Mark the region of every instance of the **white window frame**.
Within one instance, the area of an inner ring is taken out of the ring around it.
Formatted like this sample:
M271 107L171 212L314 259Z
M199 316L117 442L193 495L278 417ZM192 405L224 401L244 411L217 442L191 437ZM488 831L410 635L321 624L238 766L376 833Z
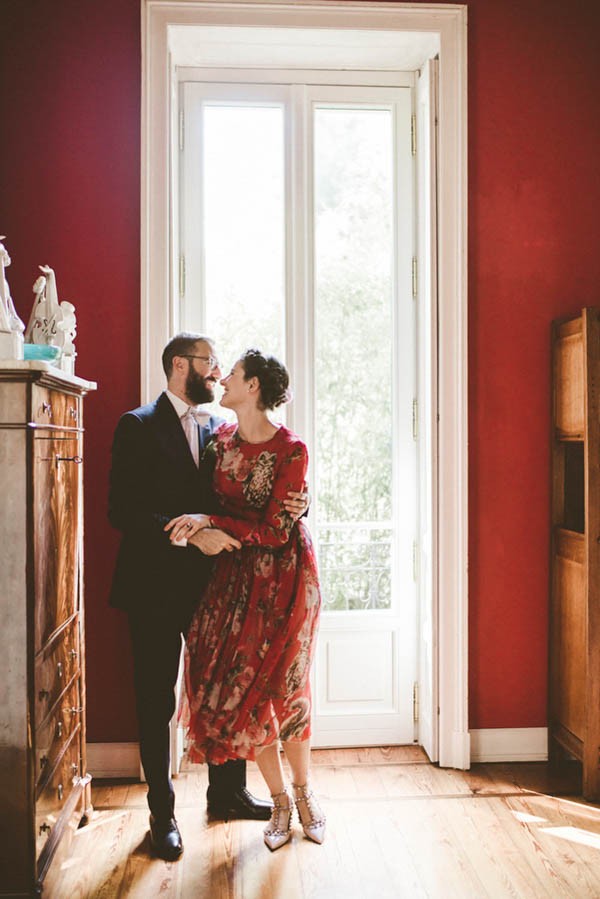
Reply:
M155 397L164 386L158 360L175 327L173 293L176 277L172 269L171 201L175 194L170 163L173 150L170 137L175 134L176 85L169 55L168 30L171 25L202 25L376 29L391 32L432 32L438 34L440 50L439 80L438 253L438 454L434 462L437 468L437 556L433 563L439 598L438 629L439 705L439 763L444 766L467 769L471 761L468 722L468 435L467 364L467 6L376 2L307 2L281 3L276 0L241 0L225 3L220 0L142 0L141 289L141 392L143 402Z

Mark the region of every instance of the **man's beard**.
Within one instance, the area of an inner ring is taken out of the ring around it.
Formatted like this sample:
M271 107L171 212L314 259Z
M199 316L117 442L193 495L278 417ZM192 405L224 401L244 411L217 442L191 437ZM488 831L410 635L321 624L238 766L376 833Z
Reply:
M212 381L208 383L205 378L200 375L190 366L186 380L185 387L185 393L187 398L194 405L211 402L214 397L212 386Z

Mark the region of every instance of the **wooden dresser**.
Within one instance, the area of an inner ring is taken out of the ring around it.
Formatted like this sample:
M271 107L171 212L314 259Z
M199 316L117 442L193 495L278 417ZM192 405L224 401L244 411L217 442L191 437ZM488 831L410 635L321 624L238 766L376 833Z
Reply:
M69 852L70 839L90 808L90 777L86 772L85 737L85 677L82 546L83 396L97 385L58 371L45 362L0 362L0 861L0 897L46 895L54 872Z
M579 316L554 322L552 342L553 376L551 593L549 659L549 758L555 765L565 757L573 756L582 762L582 790L584 798L593 801L600 799L600 309L586 307Z

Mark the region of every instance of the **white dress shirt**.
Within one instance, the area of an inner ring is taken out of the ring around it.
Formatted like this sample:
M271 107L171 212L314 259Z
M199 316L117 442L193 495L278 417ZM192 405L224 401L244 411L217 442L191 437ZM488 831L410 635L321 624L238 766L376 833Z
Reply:
M177 396L167 389L166 393L174 408L179 418L196 465L198 465L199 459L199 437L197 425L204 425L210 420L210 414L199 406L192 406ZM177 541L174 545L183 547L187 547L187 540L185 537Z
M166 393L172 404L180 420L196 465L199 463L199 438L197 425L204 425L210 420L210 414L200 406L192 406L177 396L167 389Z

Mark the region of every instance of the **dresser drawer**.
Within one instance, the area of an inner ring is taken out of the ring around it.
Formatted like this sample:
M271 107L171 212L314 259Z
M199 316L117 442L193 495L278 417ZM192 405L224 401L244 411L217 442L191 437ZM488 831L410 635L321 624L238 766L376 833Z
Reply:
M80 745L81 729L79 725L72 736L71 740L58 764L37 799L36 804L36 823L35 827L36 845L36 855L39 855L59 817L62 809L69 796L75 778L80 776L81 764Z
M37 730L53 707L56 701L75 674L79 672L79 622L77 617L65 629L47 648L36 661L34 680L35 696L35 726Z
M37 788L41 785L47 776L48 772L52 770L64 747L80 723L82 716L82 708L80 698L80 682L78 677L72 685L61 698L52 713L38 730L35 737L36 757L36 766L35 775Z
M32 422L36 424L73 427L81 427L81 400L75 396L46 388L35 384L32 388L32 407L31 412Z

